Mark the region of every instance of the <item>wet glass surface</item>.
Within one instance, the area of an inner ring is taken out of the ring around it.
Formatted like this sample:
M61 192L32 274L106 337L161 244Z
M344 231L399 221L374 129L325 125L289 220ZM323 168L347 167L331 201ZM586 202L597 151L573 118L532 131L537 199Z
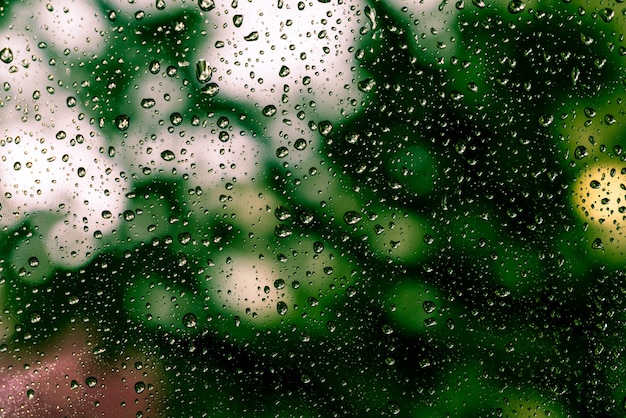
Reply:
M620 1L495 1L235 0L0 1L0 416L208 417L453 416L620 417L626 409L626 382L623 377L626 223L624 4Z

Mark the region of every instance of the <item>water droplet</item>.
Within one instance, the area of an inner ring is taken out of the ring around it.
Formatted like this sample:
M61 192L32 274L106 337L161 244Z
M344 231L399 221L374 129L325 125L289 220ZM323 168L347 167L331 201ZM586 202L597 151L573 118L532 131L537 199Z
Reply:
M597 180L592 180L590 183L590 187L594 189L599 189L601 187L601 183Z
M77 100L75 97L71 96L66 99L66 103L69 108L75 107L77 104Z
M279 72L279 76L281 77L285 77L290 74L290 68L284 65L280 68Z
M264 107L262 111L263 115L267 117L270 117L276 114L277 110L276 106L272 105L268 105Z
M39 323L40 322L42 318L41 314L37 312L33 312L30 316L30 320L31 324Z
M146 388L146 386L144 382L142 381L138 381L140 382L135 383L134 388L135 392L138 394L142 393Z
M370 78L371 79L366 79L359 82L358 85L358 89L361 91L366 93L372 91L376 85L376 81L374 79Z
M6 47L1 50L0 51L0 60L5 63L7 63L7 64L12 62L14 57L11 49L7 47Z
M613 10L609 8L603 8L605 9L601 9L599 13L601 18L606 22L608 23L609 22L613 19L614 15L615 14Z
M294 143L294 148L297 150L301 151L307 148L307 141L303 138L298 138Z
M292 235L292 233L291 228L285 225L277 225L275 228L275 235L280 238L285 238L291 235Z
M147 109L149 109L155 106L156 102L154 99L150 98L143 98L141 102L141 107Z
M188 313L184 315L183 320L183 324L188 328L195 328L197 325L197 320L196 316L192 313Z
M423 308L425 312L429 314L435 311L436 309L436 304L432 301L424 301L423 304Z
M581 146L576 147L575 152L574 150L574 155L576 159L582 159L588 156L588 152L586 148L587 147Z
M539 117L538 122L541 127L548 127L551 125L554 120L554 116L549 114L544 114Z
M594 108L587 107L584 109L584 113L587 118L591 118L595 117L597 113Z
M39 265L39 261L38 258L33 256L28 259L28 263L30 267L34 268L38 266Z
M19 171L21 168L22 167L20 162L15 162L13 168L15 169L13 170Z
M178 239L179 243L185 245L189 243L191 241L192 237L190 233L188 232L183 232L178 235Z
M276 155L278 158L282 158L286 157L289 153L289 151L287 147L279 147L276 151Z
M477 7L481 9L485 7L486 5L484 1L482 0L472 0L472 4Z
M592 243L592 249L597 250L599 250L603 248L603 243L601 239L600 238L596 238Z
M155 60L149 63L149 69L152 74L156 74L159 73L160 69L160 62Z
M183 118L181 114L177 112L175 112L170 115L170 122L175 126L177 126L181 124L183 120Z
M613 125L615 122L616 124L616 118L612 115L610 114L606 114L604 118L604 122L608 125Z
M131 221L135 219L135 215L134 211L130 210L125 210L123 213L123 218L127 221Z
M346 292L347 297L351 298L355 296L357 293L357 289L353 286L349 286L346 290L345 294Z
M202 88L201 92L211 97L212 97L218 94L219 92L219 88L218 84L214 83L208 83Z
M239 14L238 14L234 16L233 17L233 22L234 26L238 28L242 25L243 21L243 16Z
M356 224L362 220L362 217L358 212L354 211L347 211L344 215L344 220L347 224L352 225Z
M170 150L166 150L160 153L161 157L161 158L166 161L171 161L175 159L175 153Z
M249 41L255 41L259 39L259 35L257 31L254 31L244 37L244 40Z
M108 210L103 210L101 214L102 218L107 219L113 218L112 217L112 213Z
M286 315L288 308L287 304L283 301L279 301L277 304L277 310L278 314L282 316Z
M32 389L28 389L26 393L28 399L33 399L35 396L35 391Z
M283 289L285 286L285 281L282 279L278 279L274 281L274 284L273 284L276 289L279 290Z
M215 8L215 4L214 0L198 0L198 4L199 8L203 11L209 11Z
M316 241L318 242L314 242L313 247L314 251L316 254L320 254L324 249L324 245L322 242Z
M212 74L212 68L208 64L206 60L200 58L196 64L196 76L197 80L201 83L205 83L211 80Z
M92 388L96 386L98 381L97 382L97 378L96 378L92 376L86 378L86 385L90 388Z
M117 128L121 131L126 131L129 127L130 120L129 116L124 114L125 115L120 115L115 118L115 124Z
M508 11L513 14L517 14L522 12L525 8L525 4L520 0L513 0L509 2L508 7Z
M86 175L86 169L83 167L79 167L77 170L78 177L82 178L83 177Z
M333 333L336 331L337 327L336 323L333 321L327 321L326 326L327 330L331 333Z
M318 126L320 133L324 136L325 136L329 135L333 128L333 126L331 122L327 121L321 121Z
M226 131L220 131L218 135L218 139L222 142L227 142L230 138L230 136L228 132Z
M282 206L278 206L275 210L275 217L280 221L284 221L288 219L292 216L288 209Z

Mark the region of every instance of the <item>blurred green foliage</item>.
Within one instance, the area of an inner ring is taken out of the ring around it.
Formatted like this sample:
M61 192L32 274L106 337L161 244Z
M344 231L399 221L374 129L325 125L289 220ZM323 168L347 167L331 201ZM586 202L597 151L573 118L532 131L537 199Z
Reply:
M626 391L623 375L625 275L622 211L613 224L601 228L575 211L575 185L584 169L597 164L622 169L616 181L624 181L624 51L624 9L621 3L602 5L589 2L461 2L427 12L397 10L382 2L372 2L377 27L363 32L353 65L368 70L373 91L359 115L334 124L328 133L310 132L320 144L318 165L292 175L292 168L269 159L250 190L237 184L200 193L191 183L154 172L137 178L128 196L130 215L101 253L86 266L77 270L57 269L48 280L31 284L9 265L3 271L4 314L13 320L9 349L51 338L62 325L76 320L95 322L108 346L140 346L163 364L162 386L169 388L166 416L540 416L623 416ZM178 69L173 78L195 80L195 66L176 66L198 41L204 23L192 7L141 21L118 12L114 26L125 29L108 35L105 57L79 57L75 63L92 83L76 92L109 137L123 141L113 119L128 113L131 125L142 109L124 93L145 76L153 60ZM272 143L263 133L265 121L259 110L218 94L211 98L191 83L181 87L193 106L179 111L183 120L214 124L220 116L241 113L240 123L257 142ZM246 310L246 303L228 297L229 287L219 279L249 258L268 269L270 280L258 319ZM420 44L431 35L415 32L415 20L446 20L451 42L432 51ZM4 232L3 255L35 231L28 223ZM1 3L5 23L14 4ZM182 20L189 30L178 33L172 27ZM28 323L33 311L42 314L41 322ZM124 152L124 142L111 143L117 152ZM171 125L173 138L184 128ZM601 248L592 245L597 237L606 244ZM101 13L110 13L112 7L102 4Z

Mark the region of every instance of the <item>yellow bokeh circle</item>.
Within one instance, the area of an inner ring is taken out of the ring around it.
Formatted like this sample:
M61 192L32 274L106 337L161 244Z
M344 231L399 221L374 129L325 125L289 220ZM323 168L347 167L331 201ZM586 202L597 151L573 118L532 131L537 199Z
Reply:
M620 165L613 163L596 163L583 170L573 188L573 202L575 210L580 219L588 224L587 232L594 241L594 248L604 250L605 254L612 258L621 257L626 249L626 239L623 234L623 230L626 225L626 165Z

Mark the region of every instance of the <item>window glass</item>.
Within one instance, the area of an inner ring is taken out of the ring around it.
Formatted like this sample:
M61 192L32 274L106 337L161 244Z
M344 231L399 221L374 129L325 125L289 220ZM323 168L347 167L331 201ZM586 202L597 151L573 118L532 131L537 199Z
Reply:
M134 417L520 416L555 417L622 416L626 407L626 384L623 377L626 223L624 8L622 0L505 1L293 0L25 0L0 3L0 416L103 416Z

